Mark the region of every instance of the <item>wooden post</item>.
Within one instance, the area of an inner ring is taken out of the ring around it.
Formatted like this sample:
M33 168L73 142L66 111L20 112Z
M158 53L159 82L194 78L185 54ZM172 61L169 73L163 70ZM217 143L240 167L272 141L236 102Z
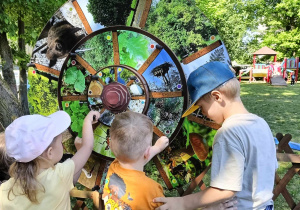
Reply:
M280 178L276 172L275 177L275 186L273 192L273 200L276 200L281 193L282 195L291 209L299 209L300 207L300 202L296 204L292 196L287 189L286 186L295 175L300 175L300 155L294 154L293 150L290 148L289 143L292 138L291 134L286 134L284 137L281 133L277 133L276 136L279 142L276 157L277 155L277 160L280 162L291 162L293 166L291 166L283 177L284 178Z
M295 68L296 66L295 77L295 82L297 82L298 78L299 64L299 57L296 57L295 63L296 61Z
M284 61L283 69L284 67L283 74L283 78L285 78L286 71L287 65L287 59L285 56Z

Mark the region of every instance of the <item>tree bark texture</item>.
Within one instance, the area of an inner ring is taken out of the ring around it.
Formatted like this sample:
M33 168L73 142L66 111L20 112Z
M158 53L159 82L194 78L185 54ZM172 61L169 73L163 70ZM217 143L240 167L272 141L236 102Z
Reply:
M13 58L9 44L7 39L7 35L5 32L1 32L3 33L0 33L0 54L1 58L2 68L3 77L6 82L10 88L12 92L15 96L17 99L17 91L16 82L13 70Z
M15 119L23 115L23 111L22 108L19 103L18 100L11 90L7 83L1 78L0 79L0 122L5 128Z
M24 114L26 115L30 114L28 105L27 90L27 83L26 64L25 62L21 62L19 66L20 71L20 75L19 80L20 78L19 93L19 97L21 105L23 109ZM24 35L24 23L21 19L22 14L18 19L18 42L19 50L24 52L25 54L25 42L23 38L22 39L22 35Z

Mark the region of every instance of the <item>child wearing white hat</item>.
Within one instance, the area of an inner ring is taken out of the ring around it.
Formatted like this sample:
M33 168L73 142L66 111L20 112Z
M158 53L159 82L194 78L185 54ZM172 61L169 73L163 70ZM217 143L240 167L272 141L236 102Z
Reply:
M5 134L6 133L2 132L0 134L0 185L5 181L9 179L10 178L8 172L10 166L14 161L14 159L8 156L6 152L5 141Z
M69 159L62 163L58 163L63 154L62 137L62 132L70 126L71 120L69 115L63 111L58 111L46 117L39 115L29 115L23 116L17 119L7 127L5 131L6 149L8 156L13 157L16 161L11 166L9 171L11 178L0 186L0 209L7 210L5 209L14 210L27 209L36 210L45 209L70 210L70 199L69 192L73 187L73 181L77 181L78 175L88 159L92 151L94 142L92 124L96 122L100 116L99 112L92 111L85 117L83 127L83 142L82 146L71 159ZM96 116L94 121L93 116Z

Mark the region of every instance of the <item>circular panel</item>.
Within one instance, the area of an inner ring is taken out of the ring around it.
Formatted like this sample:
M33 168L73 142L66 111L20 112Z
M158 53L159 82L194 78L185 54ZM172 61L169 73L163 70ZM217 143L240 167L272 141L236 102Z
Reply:
M183 120L181 116L187 105L187 97L186 82L182 68L176 57L172 52L162 41L150 34L142 30L136 28L123 26L105 28L92 33L77 43L70 54L66 59L62 68L58 84L59 92L59 104L62 109L68 111L65 105L66 103L75 103L79 111L79 104L83 107L99 111L101 115L100 120L100 130L97 128L101 134L95 134L95 144L94 151L106 157L111 157L106 141L109 137L104 137L104 126L108 126L107 131L114 118L115 114L129 110L146 114L151 118L154 125L154 133L159 136L166 135L172 140L180 129ZM78 127L70 125L72 130Z

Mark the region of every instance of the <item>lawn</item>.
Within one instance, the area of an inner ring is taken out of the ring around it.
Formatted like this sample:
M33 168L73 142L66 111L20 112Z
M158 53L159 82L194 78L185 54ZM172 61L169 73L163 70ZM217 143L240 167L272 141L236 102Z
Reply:
M244 82L246 83L241 83L241 96L242 100L248 111L258 115L264 118L268 123L271 129L274 136L279 132L284 134L288 133L292 135L293 139L292 141L300 143L300 85L290 86L289 83L287 87L277 87L264 83L248 83Z

